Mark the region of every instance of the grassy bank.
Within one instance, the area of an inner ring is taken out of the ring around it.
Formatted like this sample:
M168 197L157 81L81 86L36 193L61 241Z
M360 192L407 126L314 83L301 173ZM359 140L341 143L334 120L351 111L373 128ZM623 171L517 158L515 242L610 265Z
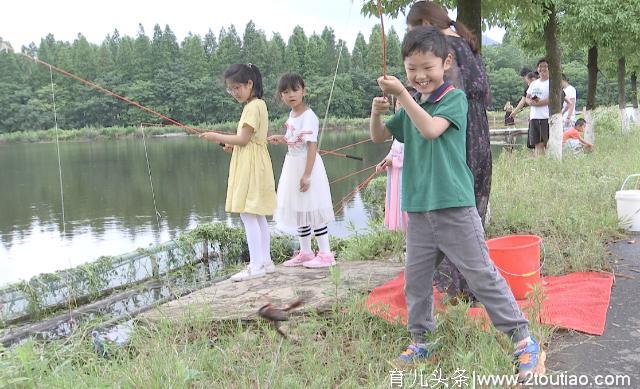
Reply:
M492 218L487 230L488 238L515 233L531 233L542 236L546 259L542 273L549 275L563 274L576 271L597 270L608 270L605 242L620 236L616 211L615 194L627 176L640 171L640 131L637 127L628 137L619 133L619 113L612 109L603 109L595 113L596 136L594 152L576 156L564 155L561 164L548 158L533 159L527 150L511 153L502 153L494 163L492 183L491 206Z
M60 129L58 134L59 140L64 141L117 140L115 139L142 138L142 132L139 126L131 126L127 127L110 127L96 128L90 127L78 129ZM0 134L0 143L16 143L51 142L56 140L56 131L52 129L38 131L20 131ZM363 119L357 118L328 118L325 129L332 131L338 131L356 128L360 129L368 126L368 118ZM169 134L187 134L184 129L174 126L145 126L145 136L153 136ZM202 130L212 129L231 132L236 130L237 122L226 122L211 124L207 123L190 126ZM273 133L282 128L285 118L279 118L271 121L269 127Z
M166 322L150 325L136 324L131 342L124 348L111 348L110 359L99 358L92 350L90 337L83 331L78 331L68 340L45 343L29 341L10 351L0 351L0 387L221 387L237 388L256 387L288 388L293 387L389 387L391 366L388 362L397 356L408 342L406 330L401 325L392 325L367 313L362 295L336 303L332 314L325 316L310 314L293 319L288 329L292 339L282 341L272 329L261 322L213 322L206 312L201 312L177 325ZM605 242L622 235L617 227L614 194L628 174L637 173L640 166L640 129L625 137L618 132L616 111L603 110L596 115L596 147L593 153L565 157L562 162L532 158L527 150L503 153L494 163L491 204L492 218L487 230L488 237L517 233L535 233L544 239L545 257L544 274L560 274L572 271L607 269ZM416 385L420 385L421 379L429 380L434 370L449 379L449 387L454 387L451 378L465 369L468 378L471 373L508 374L512 373L510 340L492 330L484 330L482 326L465 315L467 306L459 305L439 314L435 340L438 345L438 364L420 366ZM342 259L373 259L399 252L402 246L398 236L375 228L370 236L358 235L347 241L333 241ZM534 334L544 342L549 339L551 329L532 323ZM373 183L378 198L383 180Z

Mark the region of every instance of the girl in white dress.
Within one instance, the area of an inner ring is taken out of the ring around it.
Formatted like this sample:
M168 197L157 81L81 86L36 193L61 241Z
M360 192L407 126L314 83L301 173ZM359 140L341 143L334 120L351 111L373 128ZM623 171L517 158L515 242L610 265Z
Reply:
M288 148L277 188L277 207L273 218L283 225L297 228L301 249L290 259L282 265L287 266L304 266L310 268L328 267L335 264L335 258L330 249L327 224L335 219L327 174L322 160L318 152L317 140L319 128L319 119L304 101L305 87L303 78L297 74L288 73L282 76L278 84L278 92L281 100L292 109L285 124L285 135L273 135L267 139L271 144L287 144ZM315 235L319 250L316 255L311 248L311 234Z

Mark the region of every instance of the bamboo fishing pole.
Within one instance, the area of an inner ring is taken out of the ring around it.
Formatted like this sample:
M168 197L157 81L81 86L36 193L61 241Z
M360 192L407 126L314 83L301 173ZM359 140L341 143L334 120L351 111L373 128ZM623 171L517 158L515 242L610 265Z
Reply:
M65 76L80 82L96 90L113 97L124 102L132 105L146 112L159 117L185 130L190 133L199 135L205 132L214 132L223 134L227 134L222 131L217 131L213 130L205 131L186 125L178 121L126 97L118 94L110 90L51 64L38 58L30 56L24 53L17 53L24 57L42 65L46 66ZM327 154L362 161L363 159L357 156L347 154L337 153L333 151L323 150L318 150L322 154ZM222 147L227 146L223 143L217 143Z

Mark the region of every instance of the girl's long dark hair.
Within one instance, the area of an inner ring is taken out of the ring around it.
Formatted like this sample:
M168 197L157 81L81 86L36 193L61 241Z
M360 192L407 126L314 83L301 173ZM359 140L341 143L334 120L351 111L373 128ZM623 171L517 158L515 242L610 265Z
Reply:
M441 30L454 26L455 30L468 44L474 54L478 54L479 44L477 39L464 24L451 20L448 15L446 9L431 1L416 1L411 7L407 15L407 25L414 27L425 24L433 26Z
M253 96L261 99L263 96L263 90L262 77L258 67L255 65L250 63L248 64L233 64L228 67L224 73L224 80L232 82L246 84L250 79L253 83Z

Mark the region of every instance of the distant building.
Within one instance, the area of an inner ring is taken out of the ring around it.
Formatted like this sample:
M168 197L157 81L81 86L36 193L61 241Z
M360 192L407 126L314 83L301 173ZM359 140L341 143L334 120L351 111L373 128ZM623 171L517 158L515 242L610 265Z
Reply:
M14 52L13 48L9 42L0 40L0 52Z

